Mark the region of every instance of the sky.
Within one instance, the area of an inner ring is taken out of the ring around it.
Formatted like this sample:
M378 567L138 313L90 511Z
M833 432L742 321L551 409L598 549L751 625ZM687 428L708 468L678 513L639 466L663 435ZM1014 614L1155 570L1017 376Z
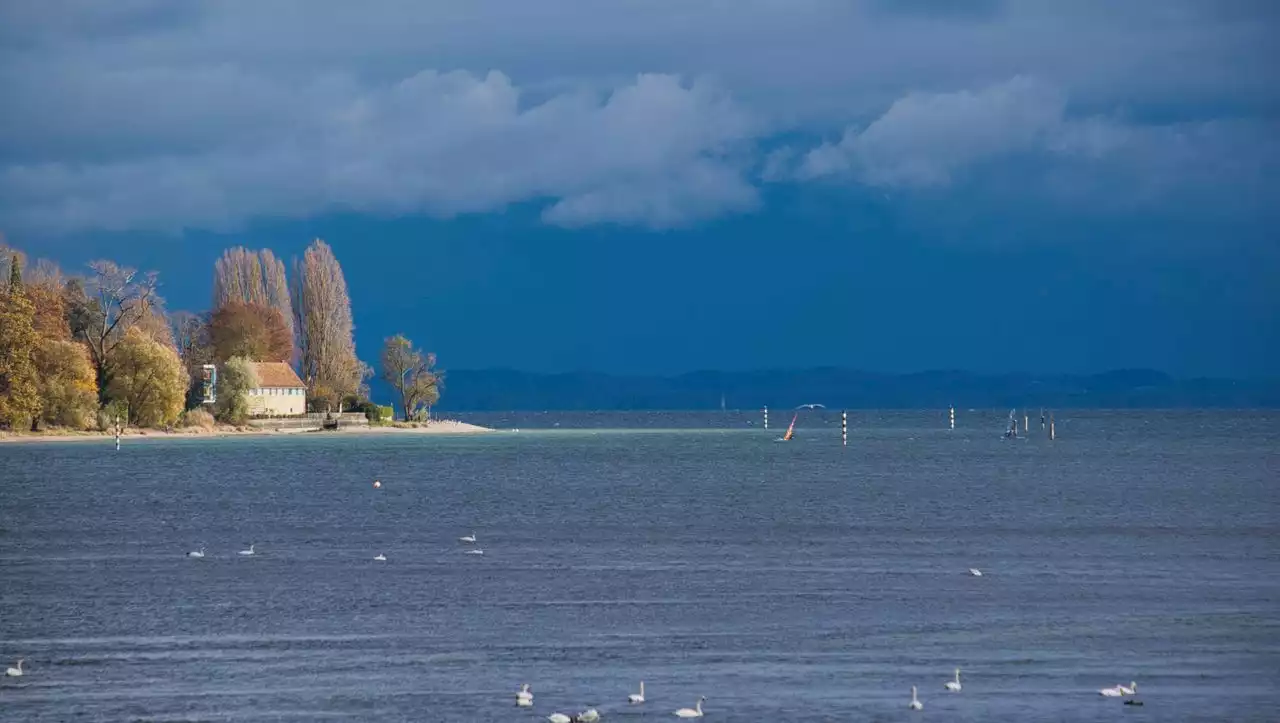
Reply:
M372 363L383 338L401 332L438 355L443 367L642 374L828 365L889 372L941 369L1083 373L1144 366L1183 376L1274 377L1280 366L1280 81L1280 4L1267 0L560 0L436 0L211 2L52 0L0 5L0 227L9 243L77 270L100 256L160 272L170 309L201 309L209 304L213 260L228 246L269 247L288 259L323 237L343 263L352 297L359 355Z

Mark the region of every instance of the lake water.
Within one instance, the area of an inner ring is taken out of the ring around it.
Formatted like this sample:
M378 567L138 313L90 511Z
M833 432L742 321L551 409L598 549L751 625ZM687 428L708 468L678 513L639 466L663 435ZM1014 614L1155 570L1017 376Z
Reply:
M1029 439L1003 440L1004 412L960 413L956 431L946 431L945 413L852 413L849 447L840 447L838 413L804 412L793 443L774 442L790 412L762 431L756 413L483 415L468 419L513 430L480 437L387 436L128 441L119 453L104 442L0 446L0 664L25 656L26 677L0 679L0 719L19 721L531 721L596 705L606 720L663 720L705 695L707 718L720 721L1274 721L1280 719L1280 418L1273 412L1059 412L1054 443L1033 424ZM1099 697L1098 688L1138 680L1143 708ZM534 708L514 708L514 692L522 681L534 685ZM474 532L485 555L464 555L458 537ZM942 690L956 666L962 668L963 693ZM919 686L924 712L908 711L911 685ZM625 705L642 678L649 702ZM185 557L203 544L206 559ZM236 556L254 542L256 556Z

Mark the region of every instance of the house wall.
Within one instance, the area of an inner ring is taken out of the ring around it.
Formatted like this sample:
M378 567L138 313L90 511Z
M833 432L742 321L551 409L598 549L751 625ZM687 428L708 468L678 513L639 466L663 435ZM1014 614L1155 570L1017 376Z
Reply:
M281 388L265 388L261 389L250 389L246 396L250 416L284 416L303 415L306 410L306 400L305 389Z

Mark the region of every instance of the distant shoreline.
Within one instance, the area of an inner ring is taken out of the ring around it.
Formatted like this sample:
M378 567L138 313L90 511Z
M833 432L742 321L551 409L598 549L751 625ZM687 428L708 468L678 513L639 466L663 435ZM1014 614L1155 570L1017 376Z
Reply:
M303 435L335 437L394 435L467 435L489 433L494 429L452 420L442 420L416 427L368 426L343 427L336 432L298 429L289 430L218 427L213 429L187 428L175 429L171 431L147 429L126 429L122 435L122 440L151 439L216 439L240 437L265 437ZM44 432L0 432L0 444L10 444L52 442L110 442L114 440L114 433L97 431L53 430Z

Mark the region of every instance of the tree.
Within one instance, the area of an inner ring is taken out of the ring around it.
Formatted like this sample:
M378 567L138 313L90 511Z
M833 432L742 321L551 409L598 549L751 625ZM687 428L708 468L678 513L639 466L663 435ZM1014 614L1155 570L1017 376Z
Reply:
M301 262L295 262L294 289L292 296L302 376L308 385L313 400L330 408L339 400L359 391L363 370L355 351L350 300L342 271L329 246L317 238L305 253Z
M119 342L112 347L110 360L111 376L107 396L109 400L127 405L129 422L144 427L160 427L170 425L177 421L182 411L188 381L180 360L173 349L157 341L139 328L130 328Z
M86 339L91 332L97 320L101 314L101 309L96 300L90 298L85 289L84 279L77 277L72 277L66 281L63 290L66 320L73 339Z
M93 274L86 286L89 292L71 312L73 330L78 329L89 350L100 392L104 396L110 385L112 372L111 361L115 347L127 336L126 332L150 313L156 298L157 281L154 272L141 275L134 269L117 266L114 262L99 260L88 264Z
M438 401L440 394L440 376L433 369L437 357L432 353L425 354L413 348L411 341L402 335L397 335L386 340L382 353L382 376L399 394L405 420L419 418L424 408L428 409Z
M170 315L173 337L175 341L175 349L190 372L192 363L201 364L209 363L212 358L207 316L186 311L176 311Z
M9 282L13 273L13 268L16 264L20 268L26 264L26 255L19 250L8 245L5 240L4 235L0 233L0 292L7 292L9 288Z
M215 416L218 420L232 424L242 424L248 417L247 391L259 387L259 381L249 360L242 357L232 357L219 367L219 373Z
M33 304L35 311L34 325L37 332L43 338L69 341L72 337L67 315L68 306L65 291L66 279L61 270L54 264L46 260L39 260L25 276L24 283L26 294Z
M49 424L80 429L89 427L95 420L98 397L94 372L86 349L82 344L70 341L45 338L38 343L34 357L35 366L38 373L38 389L42 404L41 420Z
M21 272L21 260L16 253L9 257L9 276L5 290L0 296L0 427L25 428L35 420L41 409L41 403L37 385L37 374L33 358L38 339L34 326L35 309L24 293Z
M276 258L268 248L256 252L240 247L226 250L221 258L215 263L213 307L215 311L231 304L238 303L259 305L278 310L283 319L291 341L295 333L290 291L287 280L284 262Z
M235 357L242 357L257 361L277 361L288 362L293 355L292 337L279 310L259 304L248 304L240 302L230 302L217 310L210 316L209 335L213 350L213 357L220 362Z
M176 344L173 334L172 326L163 305L163 300L155 296L147 303L146 308L132 327L137 328L158 342L176 351Z

